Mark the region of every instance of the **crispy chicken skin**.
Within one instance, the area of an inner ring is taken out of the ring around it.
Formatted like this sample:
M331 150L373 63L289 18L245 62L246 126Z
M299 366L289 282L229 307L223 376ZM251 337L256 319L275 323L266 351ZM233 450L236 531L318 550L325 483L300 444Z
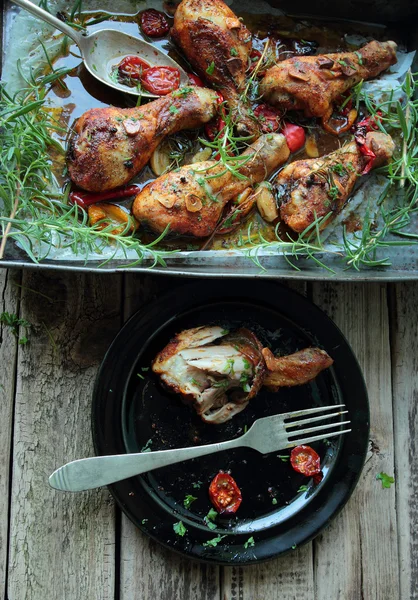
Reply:
M303 232L316 219L331 213L330 217L321 222L320 229L326 227L342 209L346 201L351 193L358 178L362 173L368 160L361 152L358 144L353 140L338 150L320 158L295 161L284 168L277 176L274 183L280 208L280 217L290 228L299 233ZM373 151L376 156L372 168L387 164L391 159L395 146L391 136L378 132L369 132L365 139L365 145Z
M301 110L309 117L321 117L327 121L333 112L333 102L343 93L361 81L375 77L392 65L396 63L396 44L392 41L382 42L372 41L356 52L350 52L313 56L294 57L283 61L270 68L266 73L260 84L260 93L267 102L282 109L293 110Z
M333 364L333 360L325 351L318 348L306 348L288 356L274 357L273 353L267 348L263 348L262 352L267 368L264 385L272 391L276 391L279 387L291 387L304 384L314 379L320 372Z
M143 107L124 109L113 107L92 109L83 114L77 121L74 127L74 133L70 140L67 155L67 163L70 176L73 182L83 189L94 192L106 191L125 184L143 168L160 142L168 135L184 129L196 128L210 120L217 112L217 95L213 90L194 87L177 90L166 96L151 102Z
M174 18L174 25L171 31L172 38L184 53L189 61L199 74L212 86L221 92L229 106L233 120L237 123L237 130L242 135L253 135L258 137L260 133L257 122L249 114L247 105L238 98L245 88L245 73L249 64L249 56L252 48L251 33L222 0L182 0L176 11Z
M267 134L262 136L243 153L253 157L238 169L245 179L239 179L228 171L225 174L225 167L215 161L208 161L182 167L178 172L172 172L160 177L146 186L135 198L132 210L136 219L147 224L155 231L159 233L164 231L169 224L172 233L202 237L208 236L214 231L225 205L233 198L252 185L262 181L270 175L273 170L286 161L289 156L289 150L283 134ZM205 175L212 177L205 180Z
M245 408L250 400L255 397L263 385L274 391L281 387L302 385L313 379L323 370L329 367L333 362L326 352L317 348L308 348L287 356L276 358L268 348L264 348L254 333L243 327L231 333L217 326L203 326L183 331L175 336L155 358L152 364L152 369L171 390L180 395L186 403L190 403L205 423L220 424L230 419Z

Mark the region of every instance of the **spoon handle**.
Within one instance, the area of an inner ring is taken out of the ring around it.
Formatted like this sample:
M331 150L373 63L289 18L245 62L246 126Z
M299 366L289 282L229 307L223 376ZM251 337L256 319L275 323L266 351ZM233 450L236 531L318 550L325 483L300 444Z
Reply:
M130 454L93 457L73 461L57 469L49 478L49 484L55 489L74 492L86 490L110 484L151 470L194 458L241 446L248 445L243 439L245 435L236 439L214 444L187 448Z
M82 44L83 36L72 28L48 12L28 0L11 0L17 5L31 13L35 16L48 23L68 36L73 39L75 43L79 46Z

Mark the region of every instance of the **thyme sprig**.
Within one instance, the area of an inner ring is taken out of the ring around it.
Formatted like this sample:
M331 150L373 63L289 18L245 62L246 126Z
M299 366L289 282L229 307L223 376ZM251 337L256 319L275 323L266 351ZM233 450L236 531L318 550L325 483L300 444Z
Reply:
M159 264L165 266L165 258L177 251L160 250L155 247L165 237L167 230L149 244L144 244L134 235L129 232L130 224L129 220L122 232L116 234L114 225L101 222L92 227L88 224L88 213L68 203L68 191L63 193L55 175L51 169L51 154L58 165L63 160L64 149L56 136L66 132L47 105L47 96L52 84L66 75L68 69L58 69L45 76L32 73L26 80L27 87L11 96L3 84L0 88L0 163L2 167L0 174L0 225L2 233L2 241L0 247L0 259L3 255L7 240L14 239L26 252L34 262L45 259L56 249L70 248L74 254L83 256L86 261L90 259L92 253L99 255L113 250L102 264L121 254L126 258L136 256L129 266L135 265L149 259L152 266Z

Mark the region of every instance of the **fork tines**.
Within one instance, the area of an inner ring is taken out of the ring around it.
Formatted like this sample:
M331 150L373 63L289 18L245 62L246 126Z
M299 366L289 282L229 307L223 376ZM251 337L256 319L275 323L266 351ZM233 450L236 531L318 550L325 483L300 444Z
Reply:
M288 437L289 447L305 444L315 441L322 440L326 438L335 437L351 431L351 429L341 429L342 426L350 424L350 420L342 421L340 416L349 412L345 409L345 404L340 404L291 412L282 415L284 421L284 426ZM315 422L328 420L329 419L334 419L333 423L325 423L317 426L305 428L300 428L301 426L310 424ZM317 435L306 437L298 437L298 439L289 439L298 436L304 436L318 431ZM302 416L310 417L303 419L297 419ZM296 419L290 422L289 419ZM326 412L328 411L336 411L334 412ZM309 415L317 415L311 417Z

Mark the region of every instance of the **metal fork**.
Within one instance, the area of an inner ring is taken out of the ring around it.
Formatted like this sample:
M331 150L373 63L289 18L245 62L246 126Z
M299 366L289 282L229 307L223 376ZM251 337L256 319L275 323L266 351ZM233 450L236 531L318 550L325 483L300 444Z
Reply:
M149 471L186 460L240 447L249 447L263 454L269 453L316 441L338 436L351 431L351 429L340 430L341 426L349 424L351 421L342 421L337 418L349 411L343 409L345 405L341 404L290 412L258 419L245 434L233 440L202 446L142 453L93 457L73 461L57 469L49 478L49 483L54 489L76 492L106 485ZM333 422L306 428L300 428L306 425L336 417ZM298 419L303 416L310 416L305 419ZM328 412L336 409L342 409L335 412Z

